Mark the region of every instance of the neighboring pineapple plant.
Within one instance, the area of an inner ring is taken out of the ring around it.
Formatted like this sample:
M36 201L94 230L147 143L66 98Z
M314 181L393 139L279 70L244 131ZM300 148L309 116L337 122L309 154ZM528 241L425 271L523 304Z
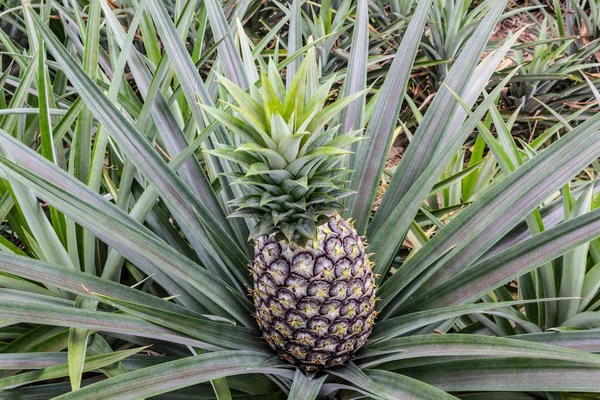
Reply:
M358 96L349 96L325 106L335 77L318 88L311 97L305 97L306 90L310 85L308 70L316 67L314 51L310 51L286 91L280 75L272 61L255 89L248 94L225 78L219 79L239 105L230 106L235 113L235 117L215 108L204 107L214 117L239 136L243 144L237 147L230 146L211 151L211 154L236 162L244 172L229 173L231 184L241 185L246 195L231 202L237 209L231 216L257 219L250 236L254 241L254 261L252 265L253 293L257 321L268 343L282 358L306 371L312 371L344 364L366 343L375 319L375 291L373 273L363 241L350 222L340 217L341 199L353 193L345 188L344 177L350 172L342 166L347 147L361 139L360 130L336 135L339 125L325 127L336 114Z

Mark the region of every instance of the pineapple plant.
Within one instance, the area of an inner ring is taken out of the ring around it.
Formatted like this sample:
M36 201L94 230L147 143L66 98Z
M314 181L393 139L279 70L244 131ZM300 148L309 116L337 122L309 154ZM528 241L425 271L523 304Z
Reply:
M581 112L562 119L528 144L518 143L510 134L519 110L506 121L495 105L516 71L489 87L489 81L518 38L518 33L487 49L488 40L508 1L485 1L443 82L424 108L412 101L415 61L431 18L432 0L411 1L404 5L349 0L332 2L238 2L161 0L49 2L32 1L0 4L0 50L13 63L0 73L0 278L0 398L79 399L199 398L220 399L457 399L577 397L569 392L600 392L600 369L598 327L598 237L600 215L594 182L600 148L600 114L586 119ZM411 139L397 167L386 168L386 157L399 131ZM400 110L405 101L417 124L405 124ZM518 294L505 284L518 278ZM376 193L383 185L386 189L374 208Z
M252 291L257 320L264 338L282 358L308 372L344 364L365 344L375 321L375 288L372 268L365 250L365 244L350 221L345 220L337 213L342 210L341 200L353 192L345 188L344 177L350 172L343 167L348 147L361 139L360 130L339 134L339 125L329 126L330 119L362 93L348 96L326 105L335 76L316 89L311 97L305 95L305 89L311 86L309 71L317 68L314 51L309 51L287 90L272 59L255 88L249 94L224 77L219 77L223 86L238 103L230 106L235 115L228 114L215 108L204 107L207 112L237 135L242 143L238 146L224 146L209 153L236 162L241 171L228 173L232 185L241 185L244 196L230 202L236 208L231 217L254 218L256 222L250 231L250 239L254 240L254 258L251 268L254 287Z

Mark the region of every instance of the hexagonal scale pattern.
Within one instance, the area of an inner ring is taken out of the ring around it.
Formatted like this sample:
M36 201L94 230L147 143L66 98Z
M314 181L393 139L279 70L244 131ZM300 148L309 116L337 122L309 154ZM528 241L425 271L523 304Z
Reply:
M345 364L366 342L376 316L374 309L375 289L372 270L362 241L350 223L335 214L329 221L319 227L316 241L310 241L303 247L284 241L278 241L272 236L262 236L255 242L255 257L252 269L254 284L253 292L257 320L266 341L282 358L308 372Z

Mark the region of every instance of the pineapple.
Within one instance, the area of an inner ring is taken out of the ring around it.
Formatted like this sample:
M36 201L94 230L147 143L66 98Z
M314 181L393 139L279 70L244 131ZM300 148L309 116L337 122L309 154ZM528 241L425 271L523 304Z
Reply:
M311 371L342 364L354 355L357 350L365 344L374 322L375 314L373 307L375 296L372 271L362 241L351 224L337 214L317 228L317 239L308 241L304 246L285 239L279 241L274 235L258 237L255 247L255 257L252 272L255 284L254 297L257 319L265 338L274 350L278 351L282 358L306 371Z
M214 155L231 160L240 165L240 171L227 173L233 184L243 185L245 195L231 203L236 209L230 216L252 218L256 221L251 232L255 255L251 270L254 282L253 294L257 320L266 341L285 360L308 372L344 364L366 343L375 319L375 291L373 275L364 244L350 221L346 221L337 213L341 208L340 199L352 193L344 188L347 170L340 165L342 158L350 152L344 148L361 139L359 132L337 133L338 126L326 126L334 116L361 93L344 98L325 106L334 79L318 87L310 72L316 62L309 52L287 91L274 64L270 61L267 74L262 73L259 84L247 93L225 78L219 77L221 83L238 104L230 106L236 116L214 108L204 107L208 112L239 136L242 143L236 146L223 146L210 152Z

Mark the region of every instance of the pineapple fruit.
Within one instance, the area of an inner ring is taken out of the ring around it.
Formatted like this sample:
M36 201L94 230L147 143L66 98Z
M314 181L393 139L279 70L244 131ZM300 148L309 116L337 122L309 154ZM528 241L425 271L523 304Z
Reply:
M258 237L255 247L255 257L252 272L255 286L254 293L257 320L265 338L274 350L278 351L282 358L306 371L318 370L325 367L341 365L366 343L375 319L373 307L375 296L372 273L363 244L352 225L335 214L329 221L319 226L316 240L311 240L304 246L285 240L277 240L274 235Z
M307 372L344 364L366 343L375 319L375 290L373 274L363 242L350 222L343 219L337 212L342 209L340 199L352 193L344 188L347 170L339 164L349 152L345 148L361 139L359 131L340 133L330 120L362 93L346 97L325 105L334 79L320 86L311 71L317 70L313 53L309 52L286 91L275 63L270 62L258 83L247 92L221 76L219 81L238 105L229 105L231 113L205 106L206 111L236 134L241 143L217 148L209 153L239 163L239 171L227 173L233 184L243 185L245 195L231 203L235 210L230 216L253 219L256 223L251 231L255 255L251 270L254 282L253 294L257 321L265 339L282 358Z

